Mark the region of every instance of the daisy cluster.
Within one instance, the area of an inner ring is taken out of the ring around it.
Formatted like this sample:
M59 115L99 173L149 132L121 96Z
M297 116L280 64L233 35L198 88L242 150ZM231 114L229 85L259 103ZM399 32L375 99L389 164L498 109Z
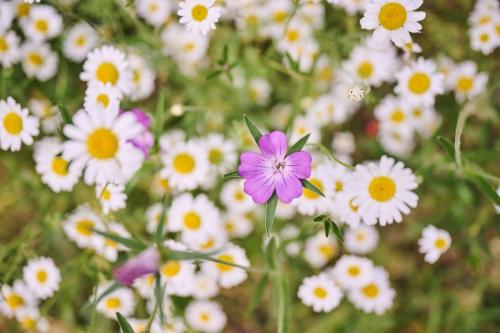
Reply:
M39 309L40 303L52 297L58 291L61 280L61 274L51 258L43 257L32 259L22 268L23 278L14 281L12 285L3 284L0 290L1 295L0 302L0 313L4 316L10 318L14 317L19 323L23 330L30 332L49 332L50 325L47 319L40 313Z
M485 55L491 54L496 48L500 46L500 6L497 0L480 0L475 3L474 8L469 17L470 28L469 33L471 41L471 47L472 49L480 52Z

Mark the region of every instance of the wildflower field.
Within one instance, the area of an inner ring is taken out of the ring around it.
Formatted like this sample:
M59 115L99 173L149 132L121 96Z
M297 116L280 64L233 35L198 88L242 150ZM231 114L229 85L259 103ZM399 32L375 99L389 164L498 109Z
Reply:
M500 2L493 0L0 0L0 333L33 332L68 333L179 333L183 332L296 333L495 333L500 331Z

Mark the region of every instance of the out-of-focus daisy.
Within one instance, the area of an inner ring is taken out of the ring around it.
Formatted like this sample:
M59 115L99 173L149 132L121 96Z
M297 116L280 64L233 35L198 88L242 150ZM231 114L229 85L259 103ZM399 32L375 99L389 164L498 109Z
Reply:
M252 220L248 216L247 214L238 213L233 211L230 211L222 216L222 222L227 233L230 238L243 238L248 236L252 231L254 227Z
M98 81L104 84L108 83L112 86L118 89L121 93L126 94L130 92L132 75L125 54L113 46L106 45L99 48L97 48L88 53L86 60L83 66L83 72L80 73L80 79L87 82Z
M13 0L12 2L12 6L14 9L16 17L20 20L24 20L28 16L30 11L31 11L31 6L23 0Z
M335 199L334 206L333 204L332 210L339 218L339 220L353 228L358 227L362 221L362 217L359 213L359 206L353 203L355 196L349 191L345 191L344 193L340 193Z
M185 316L187 322L193 329L204 332L211 333L216 333L222 331L227 321L226 315L219 304L211 301L193 301L186 307Z
M293 205L297 208L298 212L304 215L311 216L318 213L324 213L328 208L329 203L331 203L331 197L324 197L308 189L304 189L302 196L293 202ZM321 191L324 193L329 186L333 184L332 178L328 168L320 167L314 167L308 181Z
M368 282L372 277L373 269L373 265L372 261L366 258L350 255L343 255L336 263L331 272L334 279L341 287L346 289L359 288Z
M294 132L292 140L300 136L302 132L312 131L310 132L313 137L313 142L318 142L320 138L317 126L322 126L332 124L341 124L345 122L350 114L347 107L346 103L342 100L331 94L327 94L318 97L307 109L308 118L301 118L296 122L294 122L293 128ZM311 123L306 125L306 122Z
M75 62L82 62L86 57L89 52L98 44L99 40L98 36L94 29L91 26L84 22L80 22L75 25L68 30L65 34L62 49L65 56L69 59Z
M206 36L197 34L190 31L187 31L178 24L171 24L162 31L163 50L166 54L172 57L180 64L184 64L187 62L198 62L204 57L208 48L208 37Z
M126 201L127 197L124 185L119 184L107 183L99 183L96 187L96 196L101 204L104 214L122 209L126 206Z
M2 150L19 151L22 144L31 145L33 142L33 137L39 134L39 123L37 118L29 115L28 109L24 108L11 97L8 97L7 100L0 100L0 146Z
M487 74L477 72L477 66L475 62L471 61L466 61L456 65L448 77L448 84L450 88L454 90L456 98L460 101L463 101L467 98L471 98L483 92L488 80Z
M329 238L325 236L324 232L321 232L310 238L305 242L304 255L306 261L310 263L314 268L318 268L322 267L326 264L337 255L338 251L338 245L335 239L331 237Z
M230 288L240 284L247 278L247 273L244 269L226 264L206 261L202 265L202 270L208 274L215 277L222 288ZM221 261L242 266L249 267L250 263L246 255L245 250L233 244L229 244L226 248L212 256Z
M63 157L75 164L80 168L85 168L84 179L85 183L89 185L96 183L122 183L132 176L142 164L143 156L140 150L127 141L137 136L142 130L141 124L137 123L134 116L128 113L118 116L107 113L101 117L91 117L86 111L80 110L73 117L73 124L64 125L64 133L69 139L63 144Z
M166 23L168 18L171 13L173 9L173 3L169 1L157 0L139 0L135 1L135 5L138 15L144 19L148 23L156 27L158 27Z
M15 12L14 10L15 8L13 4L8 2L3 2L1 3L0 4L0 33L2 33L8 30L11 26L11 24L15 16Z
M422 52L422 49L420 45L412 41L408 42L401 42L397 44L396 44L399 48L403 50L404 54L403 58L406 60L410 59L413 54L417 54Z
M215 29L215 24L218 20L220 16L221 8L217 6L214 6L216 0L188 0L180 2L179 6L180 8L177 13L180 17L179 23L186 25L186 29L195 33L199 33L206 35L211 30Z
M129 97L134 101L142 100L150 96L154 90L154 83L156 75L154 70L147 64L145 59L135 54L130 54L128 57L129 67L132 74L132 88Z
M387 311L392 306L395 295L395 291L390 286L387 272L381 268L375 267L370 281L364 284L359 288L354 288L349 291L348 298L356 307L367 313L374 313L378 315L381 315Z
M97 81L93 81L88 84L85 94L84 103L84 109L94 117L99 118L109 115L117 115L119 111L119 105L121 97L120 91L118 90L109 83L104 84L104 83Z
M325 274L320 274L320 275L308 277L303 280L298 290L298 296L305 305L312 307L315 312L330 312L339 305L343 295L341 290L331 277Z
M219 292L219 288L218 286L216 277L207 273L200 271L195 274L193 278L192 285L193 289L192 294L195 299L208 299L217 296Z
M116 313L118 312L125 316L129 316L133 313L135 306L135 301L133 293L131 290L124 288L119 288L121 289L115 290L108 294L99 301L96 306L96 309L107 317L111 319L116 318ZM100 295L110 287L110 283L105 283L97 288L96 295Z
M355 198L352 203L359 207L359 213L362 217L364 222L370 225L377 223L384 225L402 221L402 214L410 214L410 208L416 207L418 200L418 196L413 192L417 187L417 182L415 176L410 169L406 168L402 162L397 162L393 159L386 156L382 156L379 162L370 162L366 164L358 164L349 183Z
M112 262L116 261L118 257L118 251L128 251L128 248L123 245L116 242L108 238L103 238L103 245L95 248L96 252L108 260ZM112 235L115 235L124 238L130 238L130 234L125 228L122 224L114 222L110 222L106 224L106 229L99 231L104 231Z
M434 103L435 96L444 92L444 77L442 73L437 72L437 66L433 61L420 58L404 68L398 73L396 75L398 82L395 91L403 97L412 100L421 101L430 104Z
M367 254L373 251L376 247L378 243L379 237L378 233L375 227L371 226L361 225L356 228L349 228L345 231L344 235L345 239L344 245L346 249L349 253L358 254Z
M22 329L28 332L48 333L50 328L49 322L46 318L42 317L40 313L37 308L25 308L16 312L16 318L18 322Z
M41 42L56 37L61 33L63 26L62 18L53 7L46 5L38 5L32 7L26 19L20 22L26 37L36 42Z
M78 182L81 170L77 169L74 165L70 165L68 160L64 159L61 155L62 151L62 144L59 139L52 137L47 137L35 143L34 150L35 150L34 154L36 163L36 170L42 177L42 181L50 187L54 192L67 191L71 191L76 183Z
M249 93L251 100L259 105L265 105L268 101L271 93L272 87L266 79L262 78L254 78L249 81Z
M62 121L58 106L52 104L48 99L44 98L33 98L29 100L28 105L29 109L38 117L41 123L42 130L46 133L54 133L58 128Z
M103 224L99 218L88 206L85 205L80 207L67 218L63 223L63 229L69 238L75 242L80 248L96 248L102 245L103 241L102 237L95 233L93 229L104 230Z
M61 278L59 269L55 265L52 259L44 257L30 260L23 269L23 278L28 288L38 299L45 299L52 296L58 289Z
M409 113L408 103L405 99L396 97L391 95L387 95L376 107L374 111L375 118L376 118L382 128L394 129L400 132L411 132L413 129L413 123Z
M167 232L168 228L167 226L168 220L167 208L166 207L163 209L163 204L161 203L157 203L151 206L146 210L147 222L146 228L149 233L154 234L156 231L158 227L162 213L162 211L165 210L164 221L164 233Z
M429 225L423 230L422 235L418 242L419 246L419 252L425 255L425 261L432 264L436 262L442 254L446 252L449 248L451 244L451 238L450 234L446 231L442 229L437 228L432 225Z
M293 3L289 0L275 0L267 3L263 10L266 15L265 20L266 18L265 33L272 37L278 38L282 35L287 21L292 13L294 8Z
M14 64L18 62L20 58L19 42L19 38L14 31L10 31L4 32L0 31L0 63L3 68L10 68Z
M46 81L52 78L56 74L58 67L58 57L56 53L52 52L48 44L43 44L27 41L21 46L22 64L23 70L29 78L34 77L40 81Z
M155 286L156 276L155 274L149 274L138 278L134 281L133 286L140 296L147 299L153 297L154 295L154 290Z
M243 180L230 180L224 184L220 193L220 200L228 210L238 212L247 212L251 210L256 206L249 196L245 195L243 188Z
M228 238L227 234L225 230L221 224L217 223L212 228L203 232L193 233L182 233L182 239L183 243L187 245L191 250L210 253L211 252L218 251L227 244Z
M175 189L180 191L187 190L191 190L204 183L205 179L207 176L209 165L207 151L196 142L192 141L185 143L180 143L174 146L171 146L162 156L162 161L163 161L170 186Z
M355 137L351 132L347 131L337 132L334 136L332 140L332 145L333 151L337 154L345 155L349 155L353 154L356 148Z
M426 14L421 11L414 11L422 5L423 0L372 0L367 6L363 17L360 21L362 28L368 30L375 30L372 37L373 42L380 44L386 43L390 40L396 43L407 42L411 41L410 33L419 33L423 26L418 22L424 20Z
M202 140L202 141L206 146L208 158L209 163L212 170L215 170L222 174L234 168L237 160L236 147L234 142L224 138L221 134L212 133Z
M492 24L488 25L476 27L470 30L471 46L473 50L479 51L485 55L490 55L499 44L500 42L500 35L497 31L497 28Z
M8 284L3 284L0 290L1 295L0 300L0 311L4 316L8 317L12 317L21 311L25 309L36 308L38 302L35 295L28 289L24 281L20 280L15 280L12 286L6 285Z
M183 296L189 296L192 292L192 281L194 274L196 268L192 262L188 261L169 260L160 266L160 273L162 278L165 282L167 294Z

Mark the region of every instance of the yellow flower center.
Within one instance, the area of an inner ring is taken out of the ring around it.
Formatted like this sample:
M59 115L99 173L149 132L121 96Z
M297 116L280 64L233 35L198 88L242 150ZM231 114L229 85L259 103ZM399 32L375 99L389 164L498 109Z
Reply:
M274 21L278 23L282 22L286 19L287 15L288 14L284 11L276 11L275 13L274 11L273 17Z
M4 117L3 124L5 129L8 133L12 135L16 135L20 133L22 131L23 127L23 121L21 117L16 113L12 112L10 112Z
M405 7L399 3L393 2L389 2L382 6L379 13L379 22L385 29L390 30L396 30L400 28L405 24L407 17L407 13Z
M363 62L358 66L357 71L358 76L363 79L367 79L372 75L373 71L373 65L369 62Z
M446 243L445 239L441 238L437 238L439 239L436 239L435 243L435 247L441 250L445 249L446 245Z
M483 25L489 23L491 21L491 17L489 16L482 16L478 21L480 25Z
M99 94L97 98L97 101L102 104L105 108L108 107L109 103L109 99L108 95L104 94Z
M149 7L149 11L153 13L157 12L159 8L158 4L156 3L151 3Z
M216 267L222 272L226 272L232 270L233 267L229 265L220 263L216 263ZM218 259L229 263L234 263L234 258L230 255L226 254L223 254L218 256Z
M230 222L226 222L225 224L225 228L228 233L231 234L235 231L235 228L234 223Z
M37 30L43 33L46 33L48 30L48 25L47 21L43 19L40 19L35 22L35 26Z
M134 70L133 73L133 78L132 78L135 83L139 83L141 79L141 74L140 70Z
M192 156L186 153L180 153L174 158L173 162L173 166L175 170L179 173L184 174L188 174L192 172L194 170L195 166L195 161Z
M343 186L344 187L342 182L340 181L336 181L335 186L335 192L340 192L343 190Z
M214 247L215 243L213 239L211 238L210 238L203 244L202 245L202 249L204 250L208 250Z
M379 293L379 289L376 284L371 283L362 288L362 291L365 296L369 298L376 298Z
M116 309L121 306L121 301L119 298L115 297L109 297L111 298L107 298L106 303L106 307L110 309Z
M105 188L102 192L101 194L101 198L106 201L109 201L111 198L111 194L109 190Z
M27 318L23 318L20 322L22 328L27 331L31 331L35 329L36 327L36 322L33 318L25 317Z
M57 174L57 175L64 176L68 174L68 162L64 159L61 157L54 157L53 161L52 162L52 168L53 172Z
M185 51L189 51L188 52L194 49L195 48L195 44L191 42L187 43L184 46Z
M203 21L207 18L208 14L208 9L206 6L199 4L193 7L191 12L193 19L199 22Z
M361 270L360 269L358 266L352 266L348 268L348 273L349 275L355 277L353 276L357 276L359 275Z
M167 263L163 265L161 271L165 276L170 277L176 276L180 271L181 267L180 263L177 261L168 261Z
M457 90L464 93L469 91L472 88L473 84L473 80L469 77L460 77L457 83Z
M219 165L222 161L223 157L221 150L217 149L211 149L209 152L209 160L211 164Z
M313 291L314 295L318 298L323 299L327 296L327 291L322 287L316 287Z
M204 312L205 313L201 313L200 316L200 320L206 322L208 322L210 319L210 315L208 313Z
M118 247L118 243L112 240L108 239L105 240L105 245L112 248L116 248Z
M359 233L356 233L356 240L359 241L363 241L365 238L365 234L361 232L357 232Z
M349 206L353 212L357 212L359 207L353 203L353 200L355 199L350 199L349 202Z
M159 180L159 184L162 189L166 191L168 191L170 189L169 182L167 178L162 178Z
M319 76L320 80L325 81L331 81L333 78L334 74L333 70L329 67L325 67L319 72Z
M17 15L20 17L26 16L29 14L30 10L30 5L27 3L19 3L17 9Z
M118 150L119 144L117 136L110 130L105 128L98 128L89 135L87 139L87 148L88 152L93 158L100 159L106 159L113 158Z
M198 229L201 225L201 219L199 215L195 212L192 211L185 214L184 219L184 224L186 228L190 230L194 230Z
M234 198L236 201L240 201L244 200L245 196L244 192L243 192L240 190L239 190L234 193Z
M42 270L39 270L37 273L36 277L39 282L42 283L46 282L47 280L48 275L46 271Z
M87 237L91 235L92 235L93 232L94 222L89 220L81 220L76 223L76 229L78 233Z
M298 40L300 36L299 32L296 30L289 30L287 34L287 38L289 42L294 42Z
M7 43L6 38L0 36L0 52L5 52L7 51L9 47Z
M316 193L308 189L304 188L303 193L306 198L314 200L319 198L320 196ZM319 179L315 178L311 178L310 180L309 178L309 182L315 186L320 190L323 191L323 184Z
M109 62L104 62L99 65L97 69L96 74L98 80L104 83L110 83L114 85L118 81L119 77L119 73L115 65Z
M371 197L375 200L381 202L385 202L393 198L395 194L396 190L396 185L394 181L390 178L385 176L380 176L372 179L369 185L368 190Z
M324 244L319 246L319 252L327 259L329 259L333 257L334 255L334 249L332 245Z
M44 62L43 58L37 53L33 53L35 52L29 54L28 59L33 65L38 66L42 65Z
M430 85L431 82L429 77L426 73L420 72L415 72L411 77L408 82L408 87L411 92L416 94L420 94L424 93L429 89Z
M80 47L84 46L86 43L86 38L84 36L80 36L75 40L75 44Z
M489 41L489 35L486 33L484 33L480 35L479 38L481 42L485 42Z
M397 109L393 111L391 115L391 121L395 123L400 123L404 121L405 119L405 114L399 109Z
M418 108L414 108L416 109L413 109L413 116L416 118L421 118L423 112L422 109Z
M9 308L15 309L19 307L24 305L24 299L17 294L13 293L6 297L6 303L11 307Z

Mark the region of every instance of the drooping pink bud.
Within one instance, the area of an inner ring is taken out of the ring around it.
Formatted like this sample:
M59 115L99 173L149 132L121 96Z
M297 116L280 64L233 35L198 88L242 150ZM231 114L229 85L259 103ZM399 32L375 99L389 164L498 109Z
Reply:
M150 247L127 261L122 265L116 268L113 273L114 278L120 283L126 286L130 286L136 279L148 274L155 273L158 271L160 263L160 254L158 250L154 247Z

